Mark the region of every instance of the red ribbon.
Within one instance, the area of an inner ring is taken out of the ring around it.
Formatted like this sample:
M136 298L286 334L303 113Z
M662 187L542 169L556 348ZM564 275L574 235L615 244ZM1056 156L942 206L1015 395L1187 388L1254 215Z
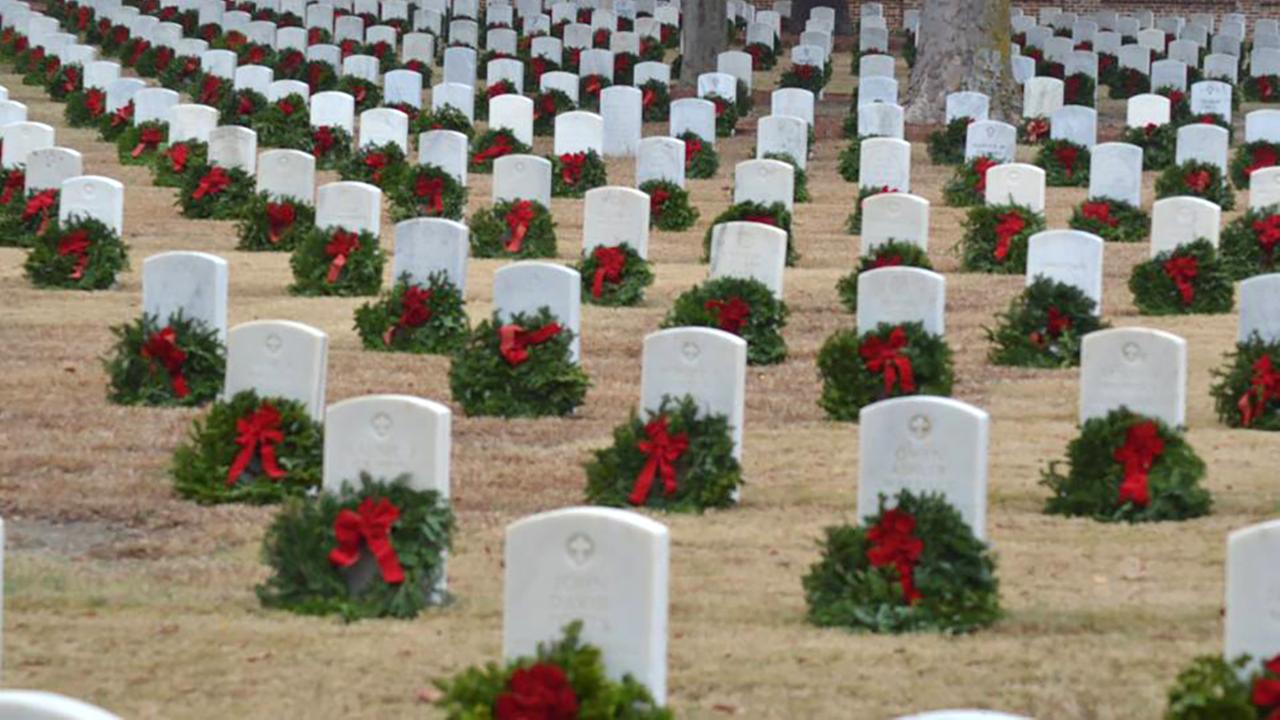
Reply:
M175 173L181 173L185 171L190 154L190 150L186 142L172 144L166 151L165 154L170 163L171 170Z
M1267 100L1271 97L1273 90L1272 86L1269 80L1266 76L1261 76L1257 78L1257 83L1260 95L1260 99Z
M75 66L66 68L64 75L64 81L62 85L63 92L68 93L74 92L79 87L79 76Z
M222 79L217 76L209 75L204 80L201 86L199 97L199 102L208 105L216 105L222 88Z
M863 341L858 351L863 360L865 368L873 374L883 374L883 389L886 396L891 395L896 382L904 393L913 393L916 389L912 365L909 358L898 351L908 346L909 340L902 327L894 327L886 340L872 334Z
M1207 190L1212 179L1210 172L1206 170L1194 170L1184 174L1184 183L1188 189L1195 193L1203 193Z
M151 335L143 345L141 349L141 355L160 364L169 375L172 387L176 396L183 399L188 396L190 391L186 380L182 373L182 368L187 358L187 354L177 344L175 331L170 325Z
M350 567L358 561L361 541L366 545L378 564L383 580L390 584L401 584L406 577L397 555L390 541L390 528L400 517L400 510L387 499L383 498L375 502L373 498L365 498L356 510L342 509L334 520L334 531L337 547L331 550L328 557L331 564L341 567Z
M226 484L232 487L248 466L256 452L260 458L263 473L274 481L284 477L287 473L278 466L275 451L275 444L283 442L284 436L280 428L281 416L278 410L270 403L264 402L255 410L237 421L237 435L235 442L241 448L229 469Z
M1148 123L1144 125L1143 129L1145 137L1149 139L1157 131L1160 126L1155 123Z
M869 269L877 269L885 267L890 267L901 266L904 260L900 254L887 254L886 251L879 251L872 259Z
M1064 89L1065 101L1069 104L1076 104L1075 102L1079 97L1082 87L1081 77L1075 75L1065 78Z
M170 48L164 47L158 48L154 58L154 63L155 69L159 72L164 72L168 67L174 57L173 52Z
M998 164L998 163L986 157L977 157L973 163L973 170L977 176L974 188L980 194L985 192L986 184L987 171Z
M131 53L126 64L129 66L133 66L137 64L138 60L143 53L150 48L150 43L144 40L138 39L133 42Z
M652 89L644 89L642 92L642 110L647 110L653 105L656 100L656 92Z
M157 128L146 128L141 131L138 144L131 151L131 157L136 158L140 157L146 151L154 150L164 139L163 133Z
M349 255L359 249L360 245L358 235L344 230L336 230L324 249L325 255L331 259L325 282L331 284L337 282L345 265L348 261Z
M500 352L505 361L512 367L518 366L528 360L529 356L528 347L532 345L539 345L550 340L561 332L561 326L556 323L551 323L536 330L526 330L517 324L507 324L500 327L498 331L500 342Z
M424 199L429 215L441 215L444 209L443 204L444 180L438 177L418 176L415 181L414 193L417 198Z
M1119 223L1119 218L1110 217L1110 203L1102 201L1086 201L1082 208L1082 214L1084 218L1099 222L1110 227L1116 227Z
M1062 333L1069 329L1072 324L1071 317L1063 313L1055 306L1049 306L1047 313L1045 330L1043 334L1038 331L1032 331L1029 337L1030 341L1036 346L1043 347L1047 339L1054 339L1060 337Z
M1185 99L1185 95L1183 92L1176 90L1171 90L1167 96L1172 106L1180 105Z
M1280 720L1280 654L1264 663L1264 675L1256 679L1252 688L1251 699L1254 706L1265 712L1270 711L1265 720Z
M226 170L218 166L213 166L210 171L199 180L197 188L192 193L192 199L198 200L208 196L212 197L224 191L230 184L231 179Z
M868 530L867 536L870 546L867 551L868 562L875 567L893 566L897 571L904 598L908 605L914 604L923 597L914 584L914 568L923 552L924 546L923 541L914 535L917 520L908 513L895 509L885 511L877 524Z
M473 164L479 164L490 161L508 154L512 152L514 148L511 146L510 141L505 135L496 135L493 139L489 147L483 149L474 154L472 158Z
M504 247L505 251L511 253L519 253L530 224L535 219L536 213L532 200L519 200L514 203L505 215L505 220L509 233L509 237Z
M1280 238L1280 215L1271 215L1253 223L1253 227L1258 243L1266 256L1270 259Z
M49 222L52 211L58 200L58 191L53 189L47 189L38 192L28 200L22 214L22 221L27 222L36 217L40 216L40 222L36 231L36 235L43 235Z
M91 242L87 229L76 229L66 234L60 240L57 250L58 256L74 256L76 263L69 277L74 280L78 280L82 278L89 258L88 253Z
M134 112L134 106L132 101L117 109L112 115L109 122L112 128L126 125L131 124Z
M513 92L511 84L507 81L503 80L495 83L487 87L485 91L486 99L490 99Z
M23 170L19 169L12 169L6 174L3 191L0 195L0 204L8 205L12 200L15 193L22 193L25 188L25 174Z
M1070 145L1063 145L1056 148L1053 153L1056 160L1062 167L1067 178L1073 177L1074 167L1078 157L1078 149Z
M815 72L815 67L811 65L795 65L793 68L794 73L799 79L807 81L813 77Z
M702 152L703 146L701 139L696 137L690 137L684 140L685 144L685 160L686 168L688 168L698 154Z
M432 315L429 303L434 291L414 285L407 287L401 298L401 313L397 322L384 333L383 338L384 342L387 346L391 345L395 333L403 329L419 327L427 322Z
M331 150L335 143L333 131L330 126L320 126L314 130L312 134L313 144L313 149L318 157L326 155Z
M105 104L106 98L104 92L97 88L91 88L86 91L84 100L85 106L91 118L97 118L101 116L105 109Z
M370 169L372 182L376 184L380 182L382 171L387 167L389 160L386 154L381 152L370 152L365 158L363 164Z
M717 119L721 117L728 108L729 106L727 101L717 96L712 96L711 99L714 106L714 114Z
M744 222L751 222L763 224L775 227L778 225L776 218L771 215L746 215L740 220Z
M250 97L246 95L241 95L237 100L236 114L242 116L248 116L254 114L254 108L253 103Z
M1183 305L1190 305L1194 300L1195 291L1194 282L1198 274L1198 261L1194 256L1183 255L1169 258L1163 265L1164 272L1174 283L1180 295Z
M596 262L591 293L594 298L601 298L604 282L617 283L621 281L626 259L626 255L620 247L598 246L593 250L593 257Z
M997 217L997 223L995 231L997 241L993 254L997 262L1004 262L1011 248L1012 239L1025 229L1026 222L1017 211L1011 211Z
M667 202L670 198L670 193L664 189L656 188L650 194L650 208L651 216L657 217L661 215Z
M1125 443L1114 452L1113 458L1124 466L1124 477L1119 490L1120 503L1131 502L1140 507L1146 507L1150 501L1148 482L1148 475L1155 461L1164 450L1164 444L1158 434L1157 426L1151 421L1142 421L1130 426L1126 434Z
M734 296L725 300L715 299L707 300L704 304L704 308L713 314L720 329L733 334L739 334L747 321L751 311L750 305L740 297Z
M1280 160L1274 147L1270 145L1263 145L1254 149L1251 154L1251 163L1245 169L1246 176L1251 176L1253 172L1260 169L1275 166Z
M644 431L647 439L636 442L636 448L647 456L646 463L637 477L627 501L633 505L644 505L657 474L662 476L665 496L671 497L677 490L676 474L674 464L688 448L689 441L686 432L672 436L669 432L667 416L663 415L645 424Z
M1239 400L1237 405L1242 415L1242 426L1248 427L1264 414L1267 402L1280 399L1280 372L1275 371L1270 357L1264 355L1256 360L1252 366L1253 373L1249 389Z
M287 202L278 203L268 202L265 211L268 227L268 239L270 243L277 244L283 236L292 226L296 218L296 210L292 204Z
M559 159L561 164L561 178L563 182L569 185L575 185L581 180L587 155L584 151L577 153L568 153L560 155Z

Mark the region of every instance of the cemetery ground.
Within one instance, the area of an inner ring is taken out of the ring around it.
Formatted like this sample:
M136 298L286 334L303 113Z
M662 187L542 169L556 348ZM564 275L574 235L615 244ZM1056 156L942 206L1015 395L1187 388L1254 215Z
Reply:
M59 144L84 152L85 172L116 177L126 183L126 234L133 266L116 289L95 293L36 290L21 276L22 250L0 248L0 505L7 529L5 684L89 697L126 717L430 717L431 680L501 656L503 528L524 515L582 502L582 463L638 401L641 338L656 328L677 295L705 277L700 238L713 217L730 203L733 165L754 153L754 125L766 98L733 139L721 140L718 175L687 183L701 221L687 233L652 232L649 249L657 277L642 308L582 307L583 359L593 384L584 408L567 419L510 420L453 416L452 498L460 521L448 572L454 603L413 620L353 623L262 610L252 588L268 575L258 550L273 508L197 505L177 499L167 473L173 449L202 411L110 406L98 359L112 343L109 328L138 314L142 258L163 250L211 250L230 261L230 324L269 317L301 320L330 334L328 402L369 393L403 393L448 402L447 357L363 352L351 324L361 298L290 297L288 255L236 253L234 223L182 219L173 204L174 190L152 187L145 167L124 167L91 129L67 129L59 106L12 75L0 75L12 98L30 105L30 119L57 125ZM681 717L879 718L945 706L989 707L1045 718L1156 718L1164 712L1166 687L1194 655L1220 651L1225 535L1276 513L1276 434L1228 430L1216 421L1208 391L1212 370L1235 342L1235 315L1143 319L1136 314L1126 285L1131 267L1147 257L1147 243L1106 247L1104 314L1114 325L1166 329L1187 339L1189 351L1188 439L1208 465L1215 513L1189 522L1135 526L1044 516L1040 471L1076 435L1077 370L996 369L987 363L984 330L1022 287L1024 277L957 273L964 210L945 206L941 191L952 169L929 165L922 136L913 138L913 190L932 202L930 257L948 281L947 338L957 355L957 398L991 412L989 537L998 554L1004 620L971 636L863 636L807 625L800 579L816 559L822 527L854 518L858 426L827 421L819 407L815 355L827 335L854 322L839 304L834 284L853 264L857 241L842 228L857 191L837 174L838 130L852 85L848 72L839 72L819 110L819 141L808 170L812 203L797 205L793 227L802 259L786 276L788 361L748 371L742 504L700 516L658 516L672 530L669 701ZM582 200L555 199L560 261L572 261L581 247ZM502 261L471 260L466 295L473 323L490 313L492 274ZM1085 188L1052 188L1048 194L1048 227L1063 227ZM488 204L491 176L472 174L469 213ZM1114 136L1123 103L1101 100L1103 138ZM609 184L631 185L633 160L610 159ZM1149 209L1154 173L1146 173L1144 195ZM535 153L550 152L550 138L538 138Z

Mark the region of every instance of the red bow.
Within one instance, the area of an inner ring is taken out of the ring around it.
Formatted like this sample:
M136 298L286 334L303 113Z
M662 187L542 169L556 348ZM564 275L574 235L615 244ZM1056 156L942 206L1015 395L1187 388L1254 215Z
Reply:
M1065 79L1064 90L1065 99L1068 104L1075 104L1074 101L1077 100L1081 90L1081 79L1077 75L1073 75Z
M560 155L561 171L561 178L563 182L569 185L575 185L581 180L587 155L584 151L577 153L568 153Z
M293 205L287 202L278 203L268 202L265 211L268 227L268 240L276 245L296 220L296 211Z
M687 169L696 156L703 151L703 145L699 137L690 137L684 140L685 144L685 159Z
M1011 248L1012 240L1026 228L1026 222L1017 211L1010 211L998 217L995 231L997 240L993 255L998 262L1004 262Z
M986 183L987 171L998 164L998 163L986 157L979 157L974 160L973 169L977 176L974 188L977 193L985 193Z
M246 95L241 95L237 100L236 113L241 116L248 116L254 114L254 106L250 97Z
M535 112L535 119L542 117L553 116L556 114L556 104L554 96L549 93L539 97Z
M1252 366L1253 374L1250 383L1250 389L1238 400L1238 405L1242 418L1242 426L1249 427L1253 422L1264 414L1268 402L1280 399L1280 372L1274 371L1270 356L1264 355L1256 360Z
M923 597L914 585L913 577L914 568L924 549L923 541L913 534L916 524L915 518L903 511L894 509L884 512L879 523L868 530L867 536L870 546L867 551L867 559L873 567L892 566L897 570L904 598L909 606Z
M1266 100L1271 97L1273 90L1272 86L1268 78L1264 76L1257 77L1257 83L1261 100Z
M76 229L66 234L60 239L57 251L59 256L74 256L76 263L69 277L74 280L78 280L82 278L89 258L88 253L90 246L90 238L86 229Z
M1183 92L1176 90L1171 90L1167 96L1172 106L1176 106L1184 102L1185 96Z
M1188 189L1195 193L1203 193L1207 190L1212 179L1210 172L1206 170L1195 170L1187 173L1184 177L1184 183Z
M1029 141L1035 144L1048 133L1050 129L1049 123L1042 119L1037 118L1029 121L1026 127L1026 134Z
M886 341L875 335L868 336L859 349L859 353L867 370L875 374L883 374L883 386L885 396L891 395L896 381L904 393L912 393L916 390L912 365L909 358L898 351L908 346L909 340L904 330L900 327L894 327Z
M365 498L356 510L344 509L336 516L333 527L337 546L330 551L328 558L331 564L341 567L350 567L358 561L360 544L362 540L378 563L383 580L390 584L400 584L406 579L398 557L390 542L389 531L400 515L399 509L387 499L383 498L376 502L371 498Z
M317 156L324 156L331 150L335 143L333 132L331 126L320 126L312 132L313 148Z
M438 177L418 176L415 181L414 193L417 198L425 198L426 202L425 207L429 208L427 215L439 215L443 213L443 194L445 185L443 179Z
M648 496L656 475L661 474L663 480L665 496L671 497L677 491L676 474L674 464L688 448L688 437L685 432L673 436L669 434L667 417L663 415L649 422L643 427L648 440L639 440L635 447L647 456L646 463L637 477L631 493L628 497L628 502L634 505L643 505Z
M91 88L86 91L84 100L85 106L91 118L97 118L101 116L105 109L105 93L101 90L97 88Z
M474 154L472 160L473 164L479 164L493 160L511 153L513 149L507 136L503 135L496 135L489 146Z
M777 221L775 217L771 215L746 215L740 220L744 222L752 222L777 227Z
M644 89L642 92L642 109L648 109L653 105L656 100L656 92L652 89Z
M9 171L5 178L3 191L0 195L0 204L8 205L12 200L15 193L21 193L25 188L25 174L23 170L19 169L14 169Z
M158 48L154 58L154 65L157 71L164 72L168 67L174 57L173 52L170 48L164 47Z
M806 81L812 78L815 72L815 67L810 65L797 65L793 67L793 71L798 78Z
M1263 219L1254 222L1253 227L1258 243L1266 255L1270 258L1277 244L1280 240L1280 215L1270 215Z
M381 152L370 152L365 158L363 164L371 170L371 178L373 183L376 184L380 182L382 171L387 167L389 160L386 154Z
M156 128L146 128L141 131L137 145L131 151L131 157L136 158L140 157L142 153L150 150L154 150L164 139L163 135L160 129Z
M1280 654L1264 663L1264 671L1273 677L1268 677L1264 674L1255 681L1252 690L1251 699L1254 706L1263 711L1271 711L1266 720L1280 720Z
M1280 160L1274 147L1270 145L1263 145L1254 149L1251 154L1251 164L1244 169L1247 176L1260 169L1275 166Z
M591 293L594 298L601 298L604 282L617 283L621 281L626 259L625 254L620 247L598 246L593 250L593 257L596 262Z
M180 173L184 172L189 158L190 150L186 143L177 143L172 145L166 150L165 154L170 162L171 169L175 173Z
M721 117L728 108L729 106L727 101L717 96L713 96L711 99L714 106L714 114L717 119Z
M1158 130L1159 126L1155 123L1146 123L1143 128L1144 134L1146 138L1151 138L1154 133Z
M22 221L27 222L38 215L41 219L35 235L43 235L50 219L50 213L58 201L58 191L53 189L47 189L38 192L28 200L22 214Z
M302 66L305 60L305 55L298 50L293 50L286 53L280 58L279 63L281 74L288 76L294 74L298 68Z
M78 31L84 31L87 27L92 11L90 7L77 7L76 20L76 27Z
M550 340L561 332L561 326L556 323L551 323L536 330L526 330L517 324L507 324L500 327L498 331L500 342L500 353L504 359L510 366L515 367L527 361L529 357L528 346L541 344Z
M189 388L186 380L182 373L182 367L188 355L178 345L176 341L176 333L172 327L168 326L163 329L151 335L141 348L141 355L145 358L156 361L168 372L174 392L178 398L186 398L189 394Z
M870 265L870 269L877 269L885 267L891 267L903 265L903 259L901 255L897 254L878 254L873 257Z
M540 57L536 57L531 60L530 64L533 80L539 80L546 71L547 64L545 59Z
M595 75L591 75L585 80L584 89L585 93L590 96L598 96L602 89L602 81L600 77Z
M1044 335L1037 331L1031 332L1029 339L1034 345L1042 347L1046 341L1046 337L1050 339L1057 338L1072 326L1071 317L1062 313L1055 305L1048 308Z
M336 230L324 249L326 255L331 261L326 278L326 282L331 284L337 282L350 254L359 249L360 245L358 235L342 230Z
M750 305L740 297L734 296L726 300L717 299L707 300L704 304L704 309L712 312L720 329L733 334L739 334L747 321L751 311Z
M1070 145L1063 145L1056 148L1053 153L1055 158L1062 167L1067 178L1072 178L1074 171L1074 167L1078 157L1078 149Z
M1184 305L1189 305L1193 302L1195 293L1194 281L1198 274L1198 261L1194 256L1185 255L1170 257L1163 265L1164 272L1175 284Z
M1110 227L1116 227L1119 223L1119 218L1113 218L1110 214L1110 204L1103 201L1089 201L1084 203L1082 210L1082 214L1084 218L1097 221Z
M68 93L74 92L78 88L79 82L79 76L75 67L68 67L64 73L64 81L62 85L63 92Z
M111 127L118 127L131 124L134 112L134 106L132 101L117 109L112 115L109 122Z
M1159 435L1155 422L1143 421L1133 425L1127 430L1125 443L1114 452L1113 458L1124 466L1124 478L1119 490L1120 503L1131 502L1140 507L1146 507L1150 500L1148 482L1148 474L1156 460L1164 450L1164 444Z
M202 104L213 105L217 104L218 97L222 88L222 79L213 75L209 75L204 80L202 84L199 96L199 100Z
M661 215L666 203L670 198L670 193L665 190L657 187L650 195L650 209L652 217Z
M133 66L137 64L138 60L143 53L150 48L150 43L144 40L136 39L132 45L132 51L126 63L127 66Z
M392 343L393 337L396 332L405 328L415 328L424 324L430 319L432 314L428 303L432 297L434 291L414 285L406 288L401 299L401 314L395 325L389 328L383 335L384 343L389 347Z
M283 433L280 429L281 416L278 410L270 403L264 402L255 410L237 421L237 435L235 442L241 448L229 469L226 485L233 486L252 460L256 450L259 454L263 473L274 481L284 477L287 473L278 466L275 453L275 444L283 442L284 438Z
M509 237L504 247L505 252L519 253L530 224L535 219L536 213L532 200L519 200L514 203L505 215L505 220L509 233Z
M487 87L485 93L487 99L491 99L512 92L512 88L510 83L506 81L499 81L492 85Z
M206 196L212 197L221 193L230 185L231 180L226 170L218 166L213 166L210 171L199 180L197 188L192 193L192 199L199 200Z
M314 93L324 78L326 73L326 68L321 61L315 61L308 64L307 71L308 84L310 89Z

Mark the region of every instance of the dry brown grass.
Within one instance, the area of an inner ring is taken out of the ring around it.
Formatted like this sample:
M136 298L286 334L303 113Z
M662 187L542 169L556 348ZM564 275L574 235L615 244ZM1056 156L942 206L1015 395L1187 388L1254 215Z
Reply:
M127 183L127 238L135 267L113 291L90 294L34 290L21 276L22 251L0 248L0 510L9 524L5 685L67 692L136 718L309 717L378 718L430 714L417 695L432 679L500 654L502 528L520 516L579 502L584 482L579 463L604 443L638 396L640 338L656 326L676 295L703 277L699 242L709 220L728 204L732 167L755 149L751 131L720 144L723 166L717 178L690 183L702 220L691 233L656 233L650 244L658 275L644 308L583 310L584 363L595 385L577 417L534 421L455 418L453 488L461 527L450 568L457 604L410 622L366 622L352 626L261 610L252 589L266 574L256 555L271 509L197 506L176 499L165 471L172 451L197 411L119 408L106 403L99 357L110 345L108 326L134 317L140 308L140 260L158 250L197 249L219 253L231 262L231 323L283 316L316 325L331 335L329 401L375 392L401 392L447 401L447 359L363 353L351 325L355 299L290 298L287 256L235 253L232 224L183 220L172 206L173 190L152 188L145 170L122 167L92 132L58 127L59 143L85 152L87 169ZM950 170L932 167L917 142L913 186L933 203L932 257L949 279L948 338L958 357L958 397L992 413L990 537L999 553L1005 621L972 637L867 637L807 626L800 584L823 526L850 518L855 503L857 426L827 422L819 409L814 359L824 337L853 320L839 310L833 283L851 264L855 243L841 228L855 192L835 172L842 141L826 136L809 168L814 203L799 206L794 225L803 261L787 275L790 360L748 373L745 467L749 482L740 508L699 517L662 517L672 530L670 701L682 716L878 718L946 706L987 706L1046 718L1155 718L1161 713L1165 688L1190 656L1219 649L1225 533L1276 512L1275 460L1280 436L1226 430L1216 423L1208 395L1209 371L1234 341L1233 316L1146 320L1136 315L1125 284L1130 268L1147 253L1144 246L1107 247L1105 312L1115 324L1158 326L1190 341L1190 441L1208 463L1217 512L1201 521L1155 526L1109 526L1042 515L1038 472L1074 435L1076 371L995 370L986 364L982 327L1019 290L1021 278L958 274L953 254L964 212L943 206L940 192ZM570 261L580 243L581 201L556 200L561 260ZM473 319L488 314L494 261L472 262L467 295ZM61 126L61 109L11 75L0 76L15 98L30 104L32 118ZM1049 226L1062 227L1083 189L1052 189ZM489 177L474 175L472 209L488 201ZM842 116L848 96L822 104L827 126ZM840 55L833 91L848 93L847 55ZM611 181L630 183L631 163L610 162ZM1114 123L1121 106L1107 102L1104 112Z

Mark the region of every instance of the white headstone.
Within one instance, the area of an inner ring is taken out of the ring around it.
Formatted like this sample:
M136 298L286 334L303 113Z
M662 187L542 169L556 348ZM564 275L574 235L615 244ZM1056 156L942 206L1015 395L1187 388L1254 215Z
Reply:
M965 156L966 161L983 156L990 157L1000 162L1010 162L1014 160L1017 142L1017 129L1010 124L998 121L984 120L969 124L966 133Z
M641 140L637 146L636 161L636 182L637 186L651 180L668 180L682 189L685 185L685 143L679 139L662 136L653 136Z
M603 147L605 156L627 156L634 155L642 135L642 92L634 87L612 86L602 90L600 102L601 114L603 121Z
M782 153L794 160L800 170L807 168L808 154L808 125L803 119L791 116L777 115L761 117L757 124L757 134L756 155L758 159L770 154Z
M1229 138L1229 130L1215 125L1200 123L1191 123L1178 129L1175 156L1175 162L1179 164L1191 161L1196 161L1216 166L1225 177L1227 173Z
M1103 257L1104 241L1096 235L1076 230L1047 230L1032 235L1028 242L1028 256L1025 277L1028 286L1039 276L1076 287L1096 303L1094 314L1100 316L1103 285Z
M119 236L123 237L124 187L122 183L111 178L91 175L83 175L65 180L62 184L60 192L58 217L60 224L82 218L91 218L101 222L113 230Z
M208 143L208 164L230 169L240 169L251 175L256 173L257 144L257 133L248 128L239 126L219 126L210 131Z
M81 153L73 149L60 147L50 147L33 150L26 158L24 178L26 191L53 189L60 189L62 184L66 180L83 174L83 159Z
M935 272L914 267L896 266L864 271L857 276L857 302L856 325L860 333L869 332L882 323L900 324L919 321L928 333L940 336L945 335L945 277Z
M0 694L0 717L12 718L16 720L121 720L120 717L103 709L69 697L50 692L29 690L2 690ZM0 523L0 540L4 526Z
M1138 146L1117 142L1096 144L1091 151L1089 186L1089 199L1108 198L1125 202L1135 207L1140 207L1143 175L1143 149Z
M1096 331L1085 336L1082 341L1079 422L1107 415L1111 411L1124 406L1135 413L1157 418L1174 427L1185 426L1185 414L1187 375L1187 345L1185 339L1164 331L1137 327L1126 327Z
M583 224L583 254L588 255L598 246L629 246L642 258L647 258L647 248L650 223L650 200L646 193L631 188L615 186L607 186L590 189L584 194Z
M257 320L234 326L228 334L226 368L223 397L229 399L239 392L252 389L261 397L280 397L298 402L305 406L313 419L320 421L324 410L328 336L323 332L306 324L282 320Z
M583 111L571 111L558 114L555 118L554 127L554 154L558 156L564 154L594 151L603 157L604 129L603 119L599 114Z
M1050 134L1052 139L1060 139L1069 141L1087 148L1091 148L1096 144L1097 130L1097 112L1092 108L1076 105L1067 105L1052 114L1050 121Z
M514 200L525 199L537 202L549 209L552 183L551 176L552 167L550 161L533 155L510 154L496 159L493 164L492 199L495 203Z
M909 142L893 138L871 138L861 141L860 151L859 188L887 188L892 191L903 192L910 192L910 164L911 146Z
M1152 207L1151 242L1150 253L1153 257L1158 253L1171 250L1204 238L1217 248L1220 233L1221 211L1218 205L1202 198L1187 196L1177 196L1156 200Z
M754 222L730 222L715 226L710 251L710 279L726 277L754 279L766 286L780 301L783 297L783 287L788 238L786 232L778 228Z
M984 202L989 205L999 205L1010 204L1023 206L1036 213L1043 213L1045 208L1045 170L1033 165L1020 163L1006 163L987 169Z
M382 107L362 111L360 118L358 148L365 148L394 143L407 155L409 150L408 138L409 122L408 116L400 110Z
M906 193L882 193L865 198L862 205L862 223L860 256L870 256L878 247L891 241L908 242L915 245L924 251L928 251L930 203L924 198Z
M1228 123L1232 119L1232 86L1224 82L1212 80L1206 80L1195 83L1191 86L1190 108L1193 115L1212 113L1222 116Z
M274 198L288 198L314 207L315 198L315 157L308 153L291 149L273 149L262 153L258 160L256 183L257 191L267 193Z
M1254 210L1275 204L1280 204L1280 167L1268 167L1253 172L1249 178L1250 183L1249 190L1249 207Z
M448 407L437 402L407 395L384 394L353 397L330 405L325 414L323 485L324 491L339 492L345 482L358 487L361 473L386 481L405 476L409 487L420 491L435 490L446 500L450 494L451 413Z
M640 401L641 409L656 411L666 395L677 399L688 394L694 399L703 413L726 416L734 439L734 456L741 460L744 417L747 343L739 337L718 329L698 327L680 327L657 331L644 337Z
M342 228L351 232L368 232L378 237L380 231L381 207L382 191L376 186L357 181L341 181L328 183L319 187L316 192L316 226L321 229Z
M955 119L962 117L967 117L973 120L988 120L989 97L982 93L965 91L949 93L946 97L945 119L948 123Z
M1171 101L1166 97L1154 94L1142 94L1133 96L1127 101L1126 126L1141 128L1149 124L1154 124L1158 126L1168 124L1171 118Z
M347 93L335 91L318 92L310 98L309 121L311 127L338 126L350 134L354 134L355 120L354 122L355 106L354 97Z
M394 227L395 239L393 263L393 279L398 280L407 273L410 283L425 284L433 273L444 273L450 282L461 292L465 291L467 266L469 255L469 229L462 223L449 219L420 217L400 222Z
M502 266L493 273L493 305L501 321L506 322L516 313L535 314L543 307L547 307L560 325L575 333L570 349L572 362L580 362L580 308L581 278L577 271L557 263L537 261L521 261Z
M754 202L767 207L775 203L782 203L790 213L794 205L794 182L795 170L790 164L776 160L762 159L739 162L735 168L733 203Z
M1280 295L1280 273L1272 273L1248 278L1241 283L1239 289L1239 303L1238 342L1244 343L1256 334L1263 341L1273 343L1280 339L1280 302L1276 302Z
M716 141L715 122L715 107L712 102L698 98L682 98L670 102L670 133L671 137L677 137L686 132L691 132L698 136L703 142L714 146Z
M208 329L216 332L219 340L225 343L227 338L227 304L228 264L223 258L203 252L171 251L148 256L143 262L143 312L156 317L162 326L180 311L187 320L199 320Z
M1260 664L1275 657L1280 647L1280 573L1275 560L1280 551L1280 521L1272 520L1232 532L1229 537L1226 567L1226 605L1224 629L1226 658L1233 659L1241 655L1251 655L1248 672L1256 671Z

